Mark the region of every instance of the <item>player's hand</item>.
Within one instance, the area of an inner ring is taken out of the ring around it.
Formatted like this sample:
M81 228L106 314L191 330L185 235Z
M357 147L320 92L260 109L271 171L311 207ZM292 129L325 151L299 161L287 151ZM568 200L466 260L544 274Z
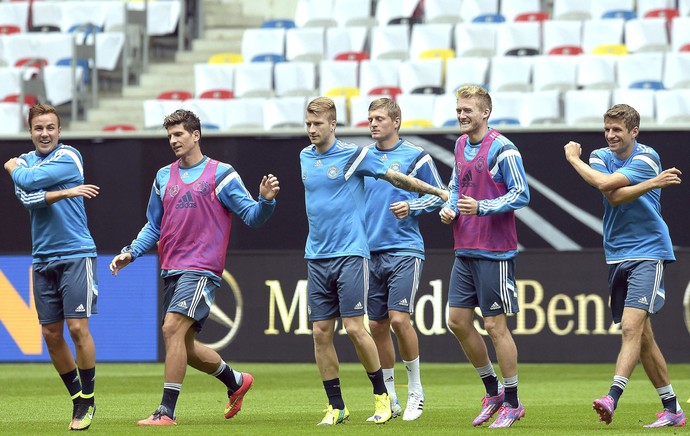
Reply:
M682 182L680 177L682 173L681 171L674 167L663 171L657 176L653 179L657 188L665 188L674 185L678 185Z
M409 214L410 209L408 201L400 201L390 204L389 210L394 214L397 219L401 219L406 218Z
M449 224L455 219L456 215L455 211L451 208L449 207L445 207L440 210L439 215L442 223L445 224Z
M457 205L459 215L478 215L478 202L474 198L467 196L463 194L458 200Z
M121 253L123 254L116 255L111 262L109 267L112 275L117 277L119 270L120 270L128 265L132 261L132 257L131 253Z
M582 151L581 146L578 142L571 141L565 145L564 148L566 160L571 161L574 159L580 159L581 153Z
M67 198L72 198L80 196L87 198L92 198L96 197L99 193L99 187L95 185L85 184L86 185L81 185L65 190Z
M268 176L263 176L260 186L260 195L264 198L269 201L273 200L278 194L280 190L279 183L277 177L271 174L266 175Z
M13 157L8 160L4 165L5 170L11 175L12 171L19 166L17 162L18 158L17 157Z

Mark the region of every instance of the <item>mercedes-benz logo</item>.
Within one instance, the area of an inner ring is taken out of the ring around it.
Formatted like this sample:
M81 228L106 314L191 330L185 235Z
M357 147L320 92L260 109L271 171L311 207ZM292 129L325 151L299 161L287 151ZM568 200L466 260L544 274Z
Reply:
M243 310L243 300L241 291L235 278L226 270L224 270L222 276L223 281L229 286L235 301L235 309L234 318L229 315L222 309L218 305L218 296L217 294L213 305L210 308L209 320L220 324L223 328L227 328L227 333L218 341L210 343L200 342L216 351L224 349L233 341L241 325Z

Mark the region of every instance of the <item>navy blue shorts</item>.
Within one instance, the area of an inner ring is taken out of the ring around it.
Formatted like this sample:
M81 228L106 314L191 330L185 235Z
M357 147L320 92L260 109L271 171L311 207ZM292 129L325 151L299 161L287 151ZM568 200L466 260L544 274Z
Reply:
M367 298L369 277L368 259L357 256L335 257L337 258L307 260L308 274L308 312L310 321L330 320L339 317L352 317L364 315L367 305Z
M663 276L665 264L664 260L634 260L609 265L609 287L611 294L610 304L614 322L619 323L621 322L624 307L630 307L644 310L651 314L657 313L663 307L665 300L664 280Z
M96 273L97 257L85 257L57 260L33 264L33 290L39 323L44 325L62 321L69 318L79 319L88 318L93 314L97 314L98 281Z
M416 294L418 289L424 261L419 258L411 256L398 256L387 253L372 253L369 264L370 276L367 314L370 320L382 320L388 318L388 311L393 310L413 314Z
M181 274L170 276L164 278L164 290L163 313L173 312L179 313L195 320L194 327L197 331L201 330L205 321L209 315L214 299L216 289L220 288L220 283L217 278L194 271L187 271Z
M495 316L501 314L516 314L519 310L514 275L514 259L498 260L464 257L456 257L453 266L449 283L449 294L448 299L450 307L465 308L472 308L479 307L483 316Z

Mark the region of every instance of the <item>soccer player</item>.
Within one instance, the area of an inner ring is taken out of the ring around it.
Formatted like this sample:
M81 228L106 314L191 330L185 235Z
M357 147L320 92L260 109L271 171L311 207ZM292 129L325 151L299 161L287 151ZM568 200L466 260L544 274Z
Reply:
M678 402L670 381L665 360L654 338L650 316L661 310L665 301L665 295L663 275L666 264L676 260L667 226L660 213L661 188L681 184L680 171L674 168L661 171L660 155L652 148L637 142L641 115L632 106L617 103L603 115L605 139L608 146L591 152L588 165L581 160L581 144L572 141L565 145L565 157L579 175L590 185L598 189L603 195L604 212L603 221L605 257L609 268L608 278L612 314L615 323L621 323L622 343L609 393L593 401L593 408L607 425L611 423L620 398L639 359L661 400L664 409L657 415L657 420L643 427L685 426L686 417Z
M88 228L83 198L94 198L98 193L98 186L84 185L83 158L77 149L59 142L61 130L60 119L54 107L40 103L30 108L28 117L30 134L36 150L6 161L4 167L14 180L16 196L29 211L32 239L32 264L33 290L39 322L53 364L68 390L73 402L73 412L69 430L86 430L91 426L96 407L94 393L95 377L95 344L89 330L89 317L97 312L98 288L96 270L96 246ZM65 322L75 347L76 362L63 335Z
M424 262L424 244L417 219L420 214L437 210L444 202L438 197L428 194L423 197L397 188L387 182L367 177L365 181L365 193L368 241L370 250L368 307L369 327L377 347L386 387L390 398L393 417L399 416L402 411L395 388L395 352L390 331L393 328L408 376L408 398L403 417L405 421L416 420L422 415L424 403L424 393L421 381L418 336L410 321ZM424 149L400 138L401 110L397 103L388 98L380 98L370 103L368 115L369 127L372 137L376 142L368 146L372 154L389 168L420 179L440 189L445 189L432 158Z
M336 318L340 317L373 386L375 409L373 421L378 424L387 422L391 417L391 408L375 343L364 327L364 315L367 304L369 247L367 241L365 218L364 176L381 178L405 190L432 194L447 199L446 191L429 185L419 180L390 169L367 148L345 143L335 138L336 112L334 101L326 97L318 97L309 103L306 110L306 128L311 144L300 152L302 178L305 188L305 200L309 229L305 252L308 270L308 306L310 319L313 323L315 358L329 402L320 426L339 424L349 419L349 412L342 398L339 376L339 362L333 341Z
M253 377L249 374L236 371L227 365L217 352L195 340L209 314L215 293L221 284L231 227L232 212L236 214L248 225L255 227L262 225L272 216L275 206L275 198L280 189L278 179L272 174L263 177L259 189L259 200L255 201L245 187L239 175L232 166L212 159L202 154L200 146L201 133L200 120L194 113L186 110L177 110L165 118L163 125L167 130L169 144L178 160L160 169L156 175L150 196L147 213L148 221L131 244L112 260L110 267L113 275L157 244L164 282L163 319L162 329L166 352L164 389L161 404L148 418L138 421L139 426L176 426L175 408L185 374L187 364L200 371L215 377L227 386L228 400L224 416L229 420L241 410L243 398L252 385Z
M455 259L449 283L449 312L448 325L460 343L463 350L485 385L486 393L482 400L482 410L473 422L474 427L481 425L498 412L498 416L489 428L509 427L524 416L525 410L518 396L517 349L507 324L507 315L518 313L517 290L515 284L514 259L517 254L517 239L514 211L527 205L530 197L521 156L517 148L510 140L488 125L488 120L492 110L492 101L488 92L480 86L466 85L457 89L457 116L462 134L455 144L455 162L449 186L450 200L440 213L441 222L453 225ZM484 325L494 347L504 382L499 382L488 354L486 344L474 325L474 308L478 306L484 319Z

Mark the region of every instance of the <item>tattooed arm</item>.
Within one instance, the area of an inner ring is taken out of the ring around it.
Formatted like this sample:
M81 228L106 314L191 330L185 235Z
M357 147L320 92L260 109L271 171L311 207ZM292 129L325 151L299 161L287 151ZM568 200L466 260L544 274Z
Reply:
M444 201L448 201L448 193L446 190L440 189L418 179L390 169L388 169L386 173L381 178L387 181L397 188L412 192L435 195L442 199Z

